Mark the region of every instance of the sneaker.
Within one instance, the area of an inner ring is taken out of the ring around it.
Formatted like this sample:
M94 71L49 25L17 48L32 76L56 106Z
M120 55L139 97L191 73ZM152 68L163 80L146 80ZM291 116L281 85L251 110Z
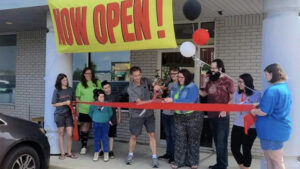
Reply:
M93 161L98 161L99 156L99 152L95 152L94 154Z
M109 153L104 153L104 162L108 162L109 160Z
M125 162L127 165L131 165L133 160L133 156L132 155L128 155L125 161Z
M170 159L171 157L172 156L168 154L164 154L164 155L158 157L158 159Z
M115 152L111 151L109 153L109 158L113 159L114 157L114 153Z
M156 158L152 158L152 167L154 168L158 168L159 166L158 159Z
M87 152L87 148L86 147L82 147L80 153L81 155L85 155Z
M217 168L217 164L213 165L211 165L207 168L212 169L216 169Z
M174 157L172 156L170 157L168 162L171 164L175 163L174 162Z
M102 150L100 150L99 157L103 157L104 153Z

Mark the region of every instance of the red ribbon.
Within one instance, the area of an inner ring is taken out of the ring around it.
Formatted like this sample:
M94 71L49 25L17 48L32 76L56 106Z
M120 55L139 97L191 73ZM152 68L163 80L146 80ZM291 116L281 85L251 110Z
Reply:
M172 110L193 111L209 111L218 112L222 111L233 112L248 111L252 110L255 106L248 104L213 104L193 103L164 103L149 101L151 102L143 102L142 104L136 103L113 102L79 102L75 101L77 102L72 102L74 105L74 103L81 104L86 104L99 106L114 107L126 108L135 109L153 109L168 110Z
M206 111L211 112L209 111L218 112L222 111L231 112L245 112L249 111L254 108L256 108L252 105L242 104L214 104L192 103L162 103L157 101L157 99L152 99L154 100L143 102L142 104L136 103L113 102L85 102L73 101L69 106L72 111L74 121L73 138L74 141L78 141L79 139L78 131L76 114L74 109L72 105L75 104L86 104L99 106L114 107L122 108L139 109L150 109L171 110L193 111ZM245 134L246 132L246 125L245 127Z
M73 119L74 121L74 126L73 130L72 139L74 141L79 141L78 125L77 119L76 116L77 116L75 111L73 107L73 106L72 102L70 105L68 105L72 112Z
M255 124L256 120L256 116L254 116L250 113L244 116L244 132L247 136L248 135L248 131L250 127L254 124Z

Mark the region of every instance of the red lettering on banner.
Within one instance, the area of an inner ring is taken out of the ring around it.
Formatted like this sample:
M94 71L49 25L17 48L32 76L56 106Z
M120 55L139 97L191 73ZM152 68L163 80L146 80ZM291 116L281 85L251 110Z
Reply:
M129 33L128 30L128 24L132 24L132 19L133 21L132 15L127 15L127 9L132 7L133 5L133 0L126 0L121 2L121 26L123 37L124 42L136 41L135 40L135 38L134 33Z
M61 11L61 20L64 36L68 45L73 45L73 36L70 22L70 18L69 15L68 10L67 8L63 8Z
M157 16L158 26L163 26L163 0L156 0L157 5L156 10L157 8ZM157 31L158 35L159 38L165 38L165 30L161 30Z
M119 3L115 2L116 3L109 3L107 6L107 26L109 38L111 43L116 43L115 37L114 34L114 29L113 31L114 27L115 27L119 24L120 16L120 8Z
M96 38L98 41L98 42L102 44L106 44L107 42L107 34L106 25L105 20L106 22L105 10L105 6L101 4L100 4L96 6L94 10L93 20L94 22L94 30ZM100 22L101 30L99 27L99 21ZM100 34L101 31L101 36ZM100 18L99 16L100 14Z
M74 8L71 8L70 11L71 20L72 26L74 33L75 39L78 45L83 45L84 42L84 45L89 45L88 36L87 37L86 21L87 7L77 7L76 10L76 15L74 12ZM82 8L82 13L81 11Z
M63 32L61 22L59 9L53 9L53 13L56 24L57 33L59 41L60 46L61 44L65 45L66 43Z
M149 18L149 0L143 0L143 4L142 4L141 0L135 0L134 3L134 22L136 38L138 40L143 40L142 33L143 33L145 39L151 39L150 25Z

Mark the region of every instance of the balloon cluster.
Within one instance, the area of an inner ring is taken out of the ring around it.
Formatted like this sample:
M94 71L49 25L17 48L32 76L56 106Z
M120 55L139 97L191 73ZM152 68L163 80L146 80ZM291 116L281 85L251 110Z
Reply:
M201 12L201 7L200 3L196 0L187 0L185 4L184 3L183 12L185 17L189 20L193 21L199 17ZM199 29L195 31L194 32L192 38L194 43L198 45L206 45L209 40L209 34L207 30L205 29ZM180 49L181 54L185 57L190 57L194 56L196 52L196 48L194 44L191 42L188 41L181 44Z

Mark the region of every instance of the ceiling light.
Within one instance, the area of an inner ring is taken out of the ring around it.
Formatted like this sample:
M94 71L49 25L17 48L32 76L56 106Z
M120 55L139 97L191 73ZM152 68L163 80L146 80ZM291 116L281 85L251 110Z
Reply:
M10 21L6 21L5 23L8 25L14 24Z

